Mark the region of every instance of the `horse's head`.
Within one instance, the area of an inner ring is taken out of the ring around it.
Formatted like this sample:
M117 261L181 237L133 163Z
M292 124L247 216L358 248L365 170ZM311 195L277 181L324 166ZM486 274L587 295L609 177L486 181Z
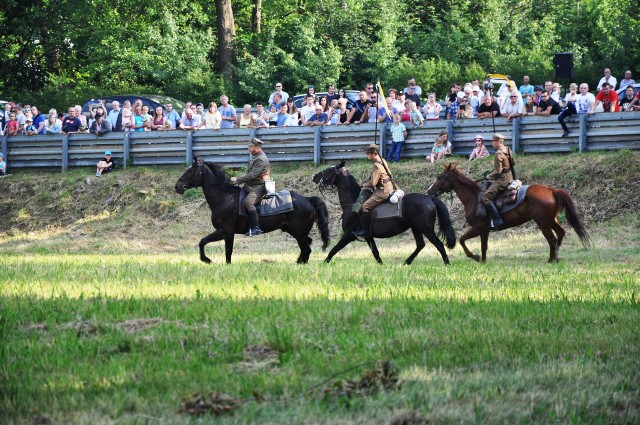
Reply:
M450 164L445 164L444 171L438 176L436 180L429 188L427 192L430 195L434 195L439 196L440 194L452 191L454 188L453 177L459 173L456 168L455 164L449 163Z
M203 176L203 171L204 161L200 159L194 154L192 164L183 174L178 180L175 186L176 193L182 194L189 188L199 187L203 185L204 181Z
M324 190L329 189L336 186L336 180L340 175L344 175L347 171L345 166L345 162L343 159L340 163L335 166L330 167L318 173L313 176L313 182L317 184L320 190Z

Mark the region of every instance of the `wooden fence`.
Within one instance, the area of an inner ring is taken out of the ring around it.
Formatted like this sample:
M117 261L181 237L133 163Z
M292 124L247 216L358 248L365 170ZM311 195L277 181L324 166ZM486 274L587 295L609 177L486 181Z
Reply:
M365 146L376 141L384 153L390 139L386 125L363 124L359 125L312 127L283 127L253 130L241 129L112 133L102 137L89 134L21 136L3 137L1 147L9 168L54 167L65 171L70 167L92 167L102 157L105 150L109 150L119 166L143 165L189 164L194 153L212 161L232 166L245 165L247 160L247 141L253 136L265 141L264 149L272 162L307 161L317 163L342 159L364 158L362 152ZM576 116L575 121L567 123L572 133L568 138L561 138L562 131L556 117L526 117L507 122L504 118L478 120L474 119L453 122L442 120L426 121L424 127L411 128L402 153L402 157L422 157L429 153L436 137L441 130L446 130L452 142L455 155L468 155L474 147L474 134L482 134L488 146L492 133L496 131L505 134L507 144L519 153L583 152L599 150L640 149L640 111Z

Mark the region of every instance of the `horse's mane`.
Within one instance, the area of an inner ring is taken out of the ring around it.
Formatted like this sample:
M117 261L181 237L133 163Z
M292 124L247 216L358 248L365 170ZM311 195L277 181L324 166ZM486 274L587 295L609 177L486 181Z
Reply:
M347 172L346 176L348 180L349 186L350 191L354 194L354 200L359 195L361 188L357 181L353 175Z
M458 179L462 184L466 185L470 185L478 189L480 189L480 188L479 184L474 181L456 168L452 167L450 171L454 172L458 178Z
M203 161L203 164L209 168L213 175L217 183L222 183L222 189L227 192L234 192L240 189L236 186L231 185L228 181L228 177L222 166L218 165L213 162L207 161Z

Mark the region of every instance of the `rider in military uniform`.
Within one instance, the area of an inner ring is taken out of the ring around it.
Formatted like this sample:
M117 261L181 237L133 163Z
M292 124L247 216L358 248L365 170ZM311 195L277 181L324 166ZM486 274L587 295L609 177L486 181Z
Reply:
M488 175L487 179L492 180L492 184L484 193L481 200L489 212L492 218L489 228L493 229L504 224L499 212L494 202L498 194L502 191L506 189L513 179L512 168L512 163L515 164L512 151L508 147L504 146L504 136L499 133L495 133L492 138L492 145L495 151L494 158L494 172Z
M379 146L371 143L365 150L368 160L372 162L371 174L368 180L362 186L363 190L370 190L374 192L362 205L360 210L361 220L360 227L353 235L362 238L367 238L371 236L370 229L370 211L377 205L388 198L394 190L386 161L379 155Z
M254 138L249 142L248 149L251 154L251 158L248 165L248 172L242 176L230 178L232 184L244 184L244 189L247 193L243 203L249 215L250 228L246 235L251 236L258 235L263 233L259 225L259 217L257 211L256 206L266 194L265 184L265 180L270 180L270 166L268 158L262 150L263 143L260 139Z

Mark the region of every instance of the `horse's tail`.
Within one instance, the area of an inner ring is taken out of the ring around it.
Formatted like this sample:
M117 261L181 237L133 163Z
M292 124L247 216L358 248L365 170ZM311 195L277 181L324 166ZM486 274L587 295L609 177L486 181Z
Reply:
M328 246L330 241L329 220L329 213L325 203L321 198L316 196L312 196L307 198L314 208L316 215L316 222L323 242L322 249L324 252Z
M432 196L433 201L436 207L439 224L438 237L445 242L446 246L450 249L454 248L456 244L456 233L451 221L448 209L442 200L437 197Z
M590 244L590 239L586 231L585 227L578 214L574 203L571 197L566 191L559 189L554 189L553 193L560 207L559 212L564 209L567 221L579 237L584 247L588 247Z

